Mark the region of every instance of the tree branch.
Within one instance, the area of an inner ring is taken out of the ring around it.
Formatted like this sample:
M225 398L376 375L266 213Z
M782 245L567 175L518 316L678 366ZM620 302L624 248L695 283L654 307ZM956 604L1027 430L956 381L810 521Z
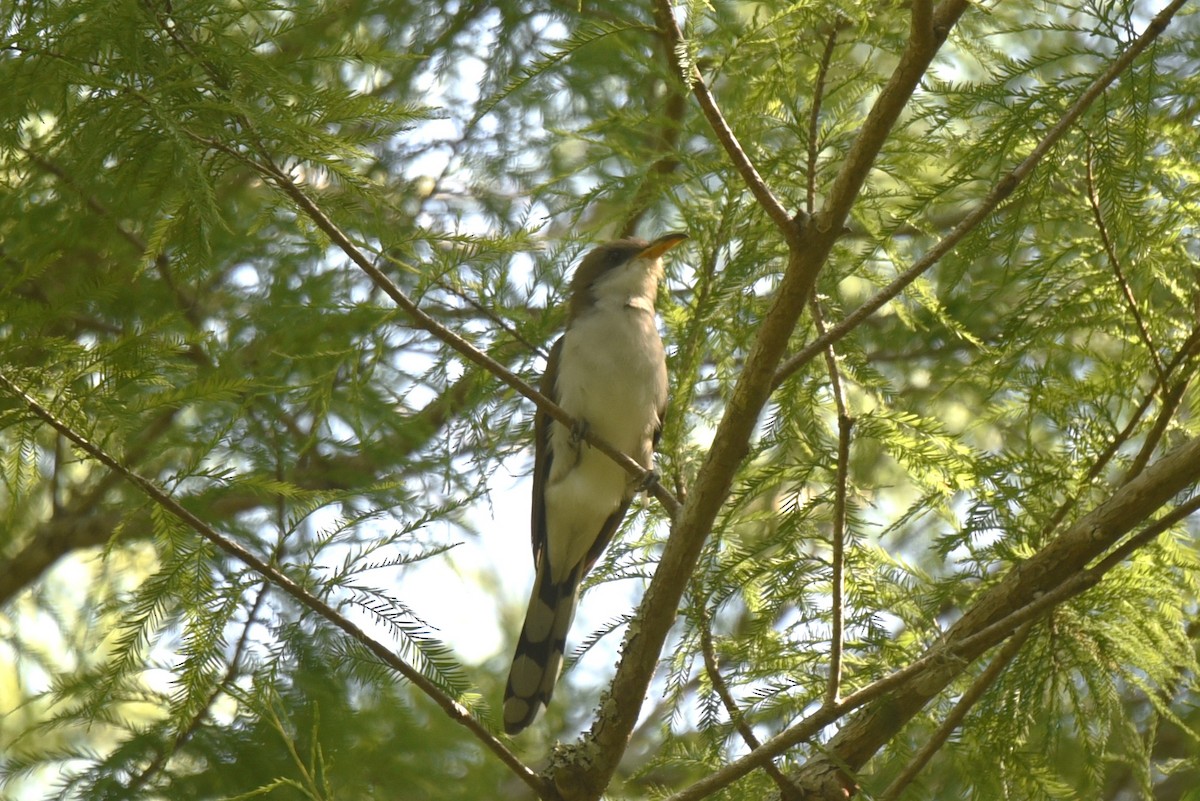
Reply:
M829 672L825 703L834 704L839 699L844 643L845 602L844 557L847 489L849 465L849 453L853 424L845 399L836 353L831 344L825 355L830 384L838 415L838 442L831 541L831 632ZM824 323L819 304L814 297L810 308L818 335L824 331Z
M553 792L546 782L523 763L464 707L386 646L371 637L346 617L299 585L279 570L239 544L219 533L173 498L155 483L126 467L60 419L0 371L0 388L22 403L37 417L74 443L91 457L120 475L156 503L216 547L245 564L300 603L365 647L384 663L403 676L437 704L453 720L466 728L542 798L554 800Z
M1114 244L1108 232L1095 182L1093 150L1089 141L1086 162L1086 194L1101 241L1118 286L1134 320L1135 325L1161 380L1165 380L1164 366L1141 314L1135 297L1127 280Z
M1116 434L1108 445L1095 459L1079 485L1085 487L1098 477L1124 444L1129 441L1149 410L1156 395L1162 393L1163 401L1158 415L1139 453L1127 470L1125 476L1126 480L1135 476L1145 467L1159 441L1156 431L1163 431L1174 412L1179 399L1190 380L1194 367L1190 367L1175 385L1169 386L1165 382L1176 370L1192 361L1200 350L1200 328L1195 328L1169 363L1132 413L1124 428ZM1078 492L1064 499L1041 529L1041 538L1046 538L1061 524L1078 502Z
M1174 15L1188 0L1174 0L1154 18L1143 34L1090 85L1022 162L996 183L984 198L949 233L908 269L823 335L818 337L781 365L772 384L772 390L823 351L827 346L840 340L940 260L994 211L1032 171L1053 146L1116 78L1163 32ZM840 175L825 209L849 209L849 202L844 196L847 190L841 186L847 180ZM859 136L847 160L847 166L861 157ZM853 174L865 177L867 166L852 169ZM940 5L935 15L935 29L940 29L937 21L944 16Z
M762 744L754 734L732 695L720 672L712 640L710 621L705 613L705 618L701 622L700 633L702 653L706 672L734 727L751 750L759 748ZM798 789L779 769L773 762L769 760L763 764L763 768L775 783L784 801L799 801L802 797Z
M1113 495L1029 559L1014 566L1001 581L983 593L922 659L937 655L940 662L905 684L904 690L879 699L849 720L827 745L826 750L803 768L802 786L823 786L823 774L857 770L930 700L961 672L961 668L1027 621L1020 614L1027 605L1037 608L1041 595L1053 599L1044 601L1046 610L1091 586L1128 554L1126 549L1113 552L1121 558L1107 560L1091 572L1085 566L1117 543L1131 529L1154 514L1176 494L1200 480L1200 437L1172 451L1131 481L1121 486ZM1172 514L1189 514L1193 507L1185 505ZM1147 529L1156 535L1161 529L1154 523ZM1139 545L1150 541L1142 533Z
M994 683L1017 655L1027 640L1033 626L1031 622L1025 624L998 652L989 665L962 696L936 730L893 781L879 797L880 801L897 801L900 795L934 756L945 744L951 735L962 723L968 713Z
M820 788L845 788L843 769L855 771L926 703L955 678L974 659L1009 636L1016 629L1098 583L1108 571L1180 520L1200 509L1200 495L1177 508L1117 548L1094 567L1085 571L1082 565L1104 551L1183 488L1200 480L1200 438L1195 438L1174 450L1077 522L1049 546L1009 571L1001 581L985 592L955 625L914 662L846 696L839 703L823 707L751 752L667 799L671 801L696 801L736 781L768 760L808 740L848 713L862 708L800 773L800 786L816 799L825 799Z
M668 57L674 71L690 88L711 128L737 171L759 204L776 225L791 248L800 245L798 225L776 197L744 150L719 108L696 66L690 60L685 64L684 57L687 47L671 6L670 0L655 0L654 12L657 24L666 36Z

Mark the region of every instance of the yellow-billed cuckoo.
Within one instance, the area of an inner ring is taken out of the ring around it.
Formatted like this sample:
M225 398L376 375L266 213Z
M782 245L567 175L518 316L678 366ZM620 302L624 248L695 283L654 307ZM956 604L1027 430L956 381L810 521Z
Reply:
M573 277L566 330L551 349L539 390L589 430L650 470L667 400L667 378L665 356L655 317L657 286L663 275L662 255L688 237L674 232L649 242L639 239L617 240L594 249L582 260ZM535 446L532 509L532 540L536 577L505 691L503 718L505 731L512 735L526 728L549 701L561 669L566 636L574 614L581 578L590 570L614 534L639 486L622 467L539 410L534 422Z

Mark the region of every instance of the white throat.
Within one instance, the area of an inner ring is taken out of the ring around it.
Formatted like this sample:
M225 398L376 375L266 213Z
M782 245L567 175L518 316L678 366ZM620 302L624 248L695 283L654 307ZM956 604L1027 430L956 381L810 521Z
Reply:
M610 271L595 282L591 288L596 307L608 310L620 308L630 308L647 311L653 314L658 285L663 275L663 267L660 259L649 260L634 259Z

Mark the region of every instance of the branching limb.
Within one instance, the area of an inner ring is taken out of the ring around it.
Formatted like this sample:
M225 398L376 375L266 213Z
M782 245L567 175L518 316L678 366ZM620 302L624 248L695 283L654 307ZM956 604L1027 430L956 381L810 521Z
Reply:
M812 759L804 770L803 786L822 781L822 774L858 769L932 698L960 673L962 668L1021 625L1097 583L1106 572L1173 523L1192 513L1200 498L1177 507L1123 545L1115 549L1090 570L1087 565L1104 554L1137 525L1151 517L1176 494L1200 480L1200 439L1193 439L1164 456L1133 479L1119 487L1109 499L1071 525L1062 534L1030 558L1012 568L1003 579L981 595L965 613L916 664L932 656L940 660L906 683L903 692L894 693L867 707L850 719L827 745L827 753Z
M1200 495L1180 505L1120 545L1090 569L1082 567L1185 487L1200 481L1200 437L1172 451L1067 530L1061 537L1012 571L988 592L936 643L914 662L844 697L838 704L826 705L749 753L671 797L667 801L696 801L732 783L774 757L817 735L823 728L862 708L825 747L829 755L816 757L801 771L801 787L806 790L845 767L856 770L973 660L1008 637L1014 631L1097 584L1106 573L1174 525L1200 509Z
M685 587L692 574L704 542L730 490L734 474L748 452L748 442L772 388L772 379L820 272L839 235L853 197L827 203L822 225L786 226L780 216L782 209L763 196L760 201L784 231L789 249L786 269L770 308L762 321L714 436L712 444L663 551L659 564L623 644L622 658L593 728L585 736L583 758L567 759L553 776L565 798L592 798L600 796L615 771L634 725ZM882 102L895 104L900 89L907 85L910 95L942 40L935 37L932 43L913 42L856 141L858 158L873 159L904 104L878 111ZM935 15L945 33L967 7L966 0L946 0ZM655 7L677 43L682 44L668 3L662 0ZM866 174L865 166L856 180L841 177L837 185L856 194ZM710 115L709 96L705 88L697 97ZM865 139L874 142L873 148L857 144Z
M994 185L988 193L950 232L915 263L836 325L782 363L772 384L772 390L831 345L843 338L925 272L936 264L993 212L1033 170L1049 151L1102 93L1166 28L1170 20L1188 0L1172 0L1154 19L1144 32L1085 91L1039 142L1025 159ZM843 178L840 174L826 208L849 208L849 201L844 198ZM859 150L860 137L848 158L848 165ZM944 15L940 5L935 15L935 22ZM860 171L864 177L868 164Z
M69 439L90 456L123 477L152 500L216 547L245 564L300 603L372 652L382 662L403 676L438 705L453 720L466 728L543 799L554 799L553 792L542 779L522 762L460 704L386 646L368 635L355 624L321 599L310 593L276 568L236 542L221 534L183 506L155 483L126 467L59 418L5 375L0 372L0 388L27 407L33 414Z

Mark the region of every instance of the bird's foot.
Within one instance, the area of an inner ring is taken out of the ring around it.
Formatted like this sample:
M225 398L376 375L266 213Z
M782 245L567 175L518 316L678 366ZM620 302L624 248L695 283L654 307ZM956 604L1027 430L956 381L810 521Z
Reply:
M655 486L659 484L660 476L656 470L651 469L644 474L637 484L637 492L651 492Z
M590 429L590 424L587 420L581 419L577 419L571 429L570 444L574 447L578 447L585 439Z

